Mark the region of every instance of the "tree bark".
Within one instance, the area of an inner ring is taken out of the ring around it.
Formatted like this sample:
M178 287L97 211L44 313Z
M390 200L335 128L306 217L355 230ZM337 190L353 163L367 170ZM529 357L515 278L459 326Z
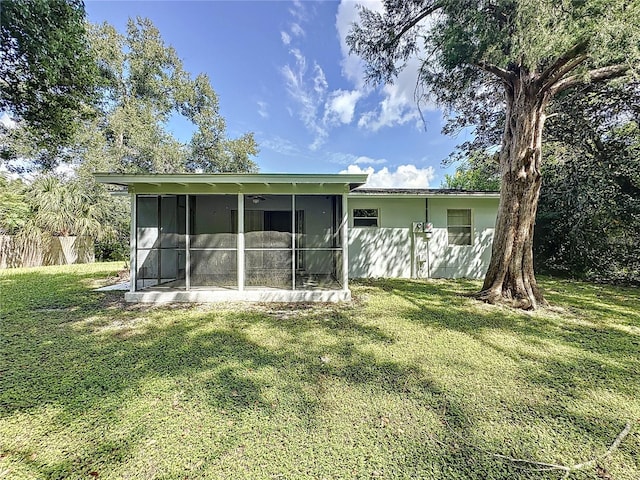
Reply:
M535 278L533 263L533 238L536 213L541 184L540 174L542 134L545 117L544 111L549 101L549 93L543 90L534 75L522 72L511 82L505 83L506 99L506 119L500 155L501 194L490 263L479 298L490 303L507 303L519 308L534 309L547 304Z

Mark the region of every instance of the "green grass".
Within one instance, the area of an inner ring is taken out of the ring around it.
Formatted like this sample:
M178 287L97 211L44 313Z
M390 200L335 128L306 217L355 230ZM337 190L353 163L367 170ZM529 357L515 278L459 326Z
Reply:
M640 468L640 291L544 278L541 282L554 308L531 314L480 304L468 296L480 286L473 281L372 281L352 284L355 301L346 305L129 305L122 302L122 293L95 293L91 289L106 282L122 264L97 264L0 271L0 478L92 479L299 478L449 478L472 479L523 478L539 479L562 478L561 472L539 472L493 456L492 452L535 461L572 465L602 455L629 421L634 428L614 452L594 466L571 473L570 478L639 479Z

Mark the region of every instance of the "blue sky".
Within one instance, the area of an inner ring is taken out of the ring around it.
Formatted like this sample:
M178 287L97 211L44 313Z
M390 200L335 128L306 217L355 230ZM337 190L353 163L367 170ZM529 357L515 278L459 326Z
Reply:
M234 137L248 131L253 132L261 150L256 159L261 172L322 173L369 172L371 186L438 187L452 168L444 169L440 163L464 137L452 138L441 135L442 113L432 105L422 105L423 123L414 99L417 62L412 62L393 85L374 87L364 84L362 60L349 55L344 39L351 23L357 19L356 3L364 3L371 8L380 8L380 2L328 1L321 2L305 1L86 1L88 20L94 23L107 22L124 32L128 17L147 17L158 27L165 42L173 46L190 74L207 73L220 100L221 112L226 120L229 135ZM169 126L180 140L189 141L191 130L185 122L174 122Z

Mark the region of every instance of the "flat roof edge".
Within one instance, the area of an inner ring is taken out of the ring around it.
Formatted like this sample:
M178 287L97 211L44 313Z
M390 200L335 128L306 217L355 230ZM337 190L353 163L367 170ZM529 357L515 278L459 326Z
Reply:
M431 190L420 189L415 191L390 191L386 192L382 191L360 191L357 189L349 192L349 197L366 198L378 197L393 198L426 198L424 197L435 198L462 197L481 198L500 198L500 192L479 192L437 189Z
M97 182L121 185L155 183L216 184L229 184L276 183L280 184L295 183L311 183L348 184L355 188L365 183L367 179L367 174L284 174L280 173L252 174L227 173L213 174L186 173L178 174L123 174L98 172L93 174Z

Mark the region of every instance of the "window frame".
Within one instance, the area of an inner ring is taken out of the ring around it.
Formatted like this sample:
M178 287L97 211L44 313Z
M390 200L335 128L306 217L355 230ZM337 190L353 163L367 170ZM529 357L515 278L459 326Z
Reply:
M352 226L355 228L380 228L380 210L378 206L373 208L352 208ZM369 210L374 210L377 214L374 216L356 216L356 211L366 211ZM370 220L375 218L375 225L358 225L357 220Z
M447 245L450 247L469 247L473 246L474 240L474 230L473 226L474 222L473 208L447 208L446 212L447 232ZM456 228L469 228L469 243L452 243L450 235L451 235L450 230L451 227ZM449 219L449 211L464 211L468 212L469 220L469 225L451 225Z

